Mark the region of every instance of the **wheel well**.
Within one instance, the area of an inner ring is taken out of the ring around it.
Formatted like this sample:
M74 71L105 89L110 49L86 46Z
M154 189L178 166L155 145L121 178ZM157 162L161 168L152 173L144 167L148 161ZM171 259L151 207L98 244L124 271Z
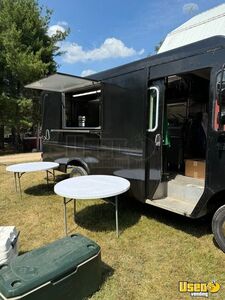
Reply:
M74 159L70 161L68 161L67 166L67 167L70 166L78 166L84 168L87 173L90 174L90 171L88 166L87 163L79 159Z
M225 204L225 190L224 190L222 191L221 191L213 195L207 203L207 209L208 213L214 214L217 209L221 206Z

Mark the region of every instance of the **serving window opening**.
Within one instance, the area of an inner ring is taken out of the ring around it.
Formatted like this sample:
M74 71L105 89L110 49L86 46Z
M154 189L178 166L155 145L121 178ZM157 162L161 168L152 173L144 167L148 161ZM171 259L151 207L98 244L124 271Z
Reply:
M80 129L101 129L101 89L96 89L94 90L89 90L81 92L78 91L74 92L65 93L63 101L63 117L62 115L63 123L63 128Z

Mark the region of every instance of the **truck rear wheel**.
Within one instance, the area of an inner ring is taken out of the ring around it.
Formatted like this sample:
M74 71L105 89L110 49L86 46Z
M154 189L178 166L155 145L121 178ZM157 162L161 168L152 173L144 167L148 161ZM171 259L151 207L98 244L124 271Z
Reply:
M224 205L220 207L215 213L212 220L212 230L216 241L222 251L225 252L225 205Z
M70 173L70 176L71 178L74 177L88 175L87 171L82 167L78 166L79 167L74 167Z

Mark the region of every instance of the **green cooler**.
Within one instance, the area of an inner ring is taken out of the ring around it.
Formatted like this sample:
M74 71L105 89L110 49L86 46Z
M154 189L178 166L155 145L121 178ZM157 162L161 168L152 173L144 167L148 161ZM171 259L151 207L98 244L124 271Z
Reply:
M100 247L93 241L79 234L75 234L56 241L43 247L14 258L7 264L0 266L0 300L7 299L46 300L74 300L86 298L99 289L101 282L101 260Z

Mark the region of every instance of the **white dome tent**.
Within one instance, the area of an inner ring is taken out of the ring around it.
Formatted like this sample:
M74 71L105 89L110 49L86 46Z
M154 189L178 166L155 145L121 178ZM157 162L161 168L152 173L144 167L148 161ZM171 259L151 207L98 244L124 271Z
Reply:
M221 35L225 36L225 4L222 4L195 16L171 32L167 35L158 52L159 53L165 52L173 49L205 39L211 37L218 35Z

